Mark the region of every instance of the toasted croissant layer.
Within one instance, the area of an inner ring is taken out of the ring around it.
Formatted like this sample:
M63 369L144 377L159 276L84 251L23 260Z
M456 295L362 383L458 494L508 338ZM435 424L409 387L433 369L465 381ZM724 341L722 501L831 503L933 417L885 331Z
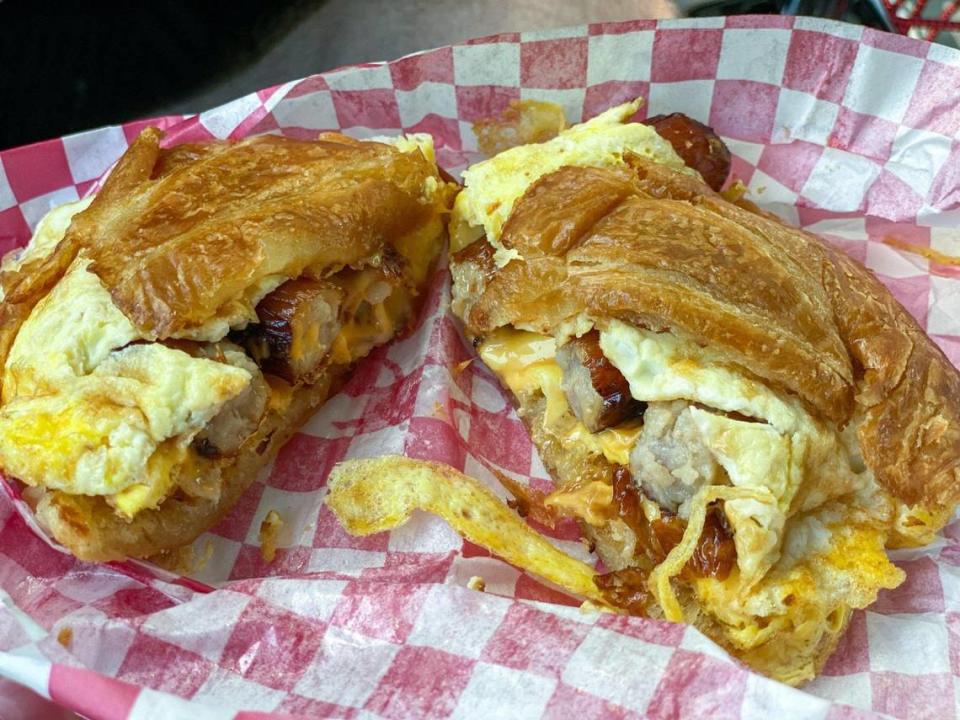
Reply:
M3 299L0 309L0 470L22 482L41 522L76 555L93 561L148 556L188 544L224 514L285 441L340 384L354 362L407 327L442 243L453 186L440 178L428 135L365 143L332 133L308 142L272 136L160 148L161 133L151 127L137 138L93 199L51 211L24 252L5 259L0 277Z
M814 237L719 194L638 130L609 129L611 116L625 123L629 113L616 109L567 133L582 140L578 150L566 147L560 167L518 177L507 152L469 169L451 221L453 305L483 359L508 389L559 489L545 501L552 510L577 517L610 573L597 579L612 603L633 611L693 623L758 670L795 685L810 678L822 667L854 610L872 603L879 589L897 586L904 575L886 559L885 546L928 542L960 502L960 375L904 309L864 267ZM505 188L516 198L497 222L486 219L481 202ZM550 154L560 143L526 147L525 158ZM672 122L672 133L697 131L694 125ZM712 160L699 168L714 172Z

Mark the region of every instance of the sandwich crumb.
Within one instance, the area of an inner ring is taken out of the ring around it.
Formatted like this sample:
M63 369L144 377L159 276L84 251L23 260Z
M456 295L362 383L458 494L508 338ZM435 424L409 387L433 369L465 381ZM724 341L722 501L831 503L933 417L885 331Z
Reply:
M432 416L441 419L448 419L448 413L446 407L439 402L435 401L432 411Z
M187 545L177 548L164 550L150 557L149 560L158 566L175 574L184 575L192 572L195 564L193 549L192 545Z
M726 200L732 203L736 203L745 197L748 191L747 186L738 177L724 190L719 193Z
M276 557L277 543L278 536L283 526L284 522L279 513L275 510L270 510L266 515L260 526L259 536L261 548L261 556L265 563L272 563Z
M214 554L214 544L208 539L204 544L202 552L198 557L195 553L193 545L188 545L174 549L162 551L148 558L151 562L168 571L180 575L189 575L203 570Z
M553 138L566 128L566 118L562 107L555 103L528 99L511 102L497 117L479 120L472 125L480 152L488 156L492 156L516 146L547 141Z
M69 650L72 647L73 633L72 627L65 626L60 629L57 636L57 640L60 645Z
M482 577L478 576L472 576L467 583L467 587L472 590L480 592L484 592L486 587L485 581Z
M606 609L599 605L589 600L585 600L580 606L579 609L582 614L596 614L605 611Z
M453 364L450 369L451 374L454 379L458 378L463 371L473 363L473 359L468 359L459 363Z

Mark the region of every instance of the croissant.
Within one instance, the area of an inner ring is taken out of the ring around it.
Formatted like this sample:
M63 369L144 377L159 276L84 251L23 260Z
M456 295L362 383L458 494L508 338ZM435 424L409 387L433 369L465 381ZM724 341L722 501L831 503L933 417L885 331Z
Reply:
M636 613L694 625L753 668L794 686L815 676L833 651L853 612L905 577L884 552L889 547L926 544L946 522L960 500L960 374L886 289L860 264L813 236L708 185L656 127L627 121L637 107L631 102L539 145L513 148L468 169L451 220L453 307L483 361L509 391L557 490L542 500L543 510L576 518L604 564L595 581L611 605ZM716 179L716 156L707 164Z
M445 237L444 223L454 187L439 176L429 135L363 143L334 133L309 142L268 135L237 142L215 141L160 148L161 132L146 129L124 154L95 197L50 211L26 249L5 259L0 280L0 470L21 484L41 526L78 557L98 561L154 556L187 545L222 517L293 433L343 383L355 362L408 326Z

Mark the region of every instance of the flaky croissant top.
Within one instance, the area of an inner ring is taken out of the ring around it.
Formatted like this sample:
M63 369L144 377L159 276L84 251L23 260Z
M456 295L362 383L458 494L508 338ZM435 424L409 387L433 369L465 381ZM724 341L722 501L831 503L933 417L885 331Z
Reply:
M497 242L514 259L497 269L492 247L482 238L461 250L455 259L473 266L455 301L471 335L480 336L506 325L548 334L579 317L614 318L656 331L667 330L707 348L745 375L757 376L782 393L799 398L812 414L842 427L854 422L864 458L882 486L907 506L922 505L944 522L960 499L960 375L906 311L865 268L812 235L787 226L775 218L727 200L694 177L627 152L627 168L564 167L537 180L515 204Z
M361 143L334 133L317 141L303 142L265 135L237 143L215 142L160 149L161 132L151 127L142 133L122 158L89 208L76 216L56 251L3 276L5 299L0 309L0 362L5 357L23 319L81 251L92 260L90 268L110 291L114 302L147 339L167 338L200 326L267 276L298 277L305 273L318 278L347 266L390 261L379 256L384 237L394 241L425 220L435 207L421 198L428 178L440 189L435 166L419 153L406 153L381 143ZM413 273L425 274L420 248L396 248Z

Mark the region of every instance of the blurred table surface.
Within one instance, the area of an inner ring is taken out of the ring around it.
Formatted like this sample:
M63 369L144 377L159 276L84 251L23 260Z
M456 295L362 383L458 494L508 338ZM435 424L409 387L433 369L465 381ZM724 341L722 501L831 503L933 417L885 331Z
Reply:
M223 103L253 91L307 75L354 63L394 59L410 53L495 33L553 28L596 22L680 16L678 5L670 0L424 0L326 0L315 7L279 38L267 52L251 64L237 70L215 84L168 103L157 106L152 114L197 112Z

